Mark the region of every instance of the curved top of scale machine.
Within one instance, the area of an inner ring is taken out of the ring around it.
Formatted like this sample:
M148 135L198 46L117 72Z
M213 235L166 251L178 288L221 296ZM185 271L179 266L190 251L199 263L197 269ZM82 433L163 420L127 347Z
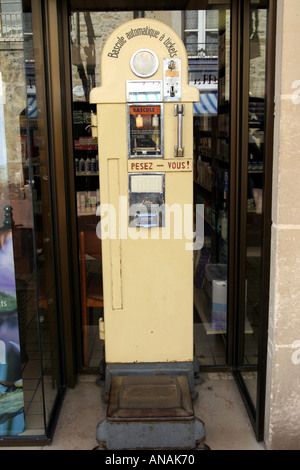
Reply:
M90 94L90 103L123 103L128 101L128 92L126 86L127 81L155 81L163 80L166 74L166 66L169 74L175 73L176 61L180 60L181 74L181 86L180 101L189 102L197 102L199 98L199 92L197 88L188 84L188 60L185 46L178 34L165 23L149 18L138 18L125 23L114 30L105 43L101 58L101 86L93 89ZM179 101L178 98L172 101Z

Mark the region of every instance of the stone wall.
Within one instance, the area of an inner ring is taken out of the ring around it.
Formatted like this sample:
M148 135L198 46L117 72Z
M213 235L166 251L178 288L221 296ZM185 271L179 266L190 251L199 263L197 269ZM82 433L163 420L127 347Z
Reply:
M8 183L19 184L23 173L22 164L22 150L20 123L20 116L22 112L26 107L25 67L23 41L11 41L4 42L0 41L0 58L1 70L4 93L3 100L4 120L7 158L7 167L0 167L0 199L7 199ZM0 215L0 226L1 224L1 213Z
M300 249L300 137L299 127L300 123L300 0L278 0L275 93L275 113L273 191L271 270L270 293L268 356L266 404L265 440L269 449L284 450L300 450Z

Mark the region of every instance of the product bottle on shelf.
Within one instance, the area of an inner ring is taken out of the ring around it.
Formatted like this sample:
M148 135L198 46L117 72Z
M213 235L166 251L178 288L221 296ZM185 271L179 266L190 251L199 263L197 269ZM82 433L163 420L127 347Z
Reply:
M90 212L91 210L91 195L90 191L86 191L85 194L85 208L86 212Z
M85 162L85 173L88 174L91 172L91 161L89 157L88 156Z
M85 195L83 194L81 194L80 197L80 210L83 211L85 210L86 203L85 199Z
M75 172L76 174L79 173L79 159L77 158L75 158Z
M225 206L222 212L220 223L221 223L221 237L225 240L227 240L228 222L227 217L227 212Z
M85 171L85 160L83 158L82 156L79 162L79 173L84 173Z
M91 157L91 163L90 170L91 174L95 174L96 172L96 160L94 156L92 159Z

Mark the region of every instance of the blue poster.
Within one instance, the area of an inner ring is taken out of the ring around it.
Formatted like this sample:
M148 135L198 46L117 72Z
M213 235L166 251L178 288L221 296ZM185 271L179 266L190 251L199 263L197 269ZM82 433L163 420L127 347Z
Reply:
M20 349L16 287L14 264L12 234L11 229L3 229L0 229L0 436L13 436L23 432L25 428L24 411L24 401Z

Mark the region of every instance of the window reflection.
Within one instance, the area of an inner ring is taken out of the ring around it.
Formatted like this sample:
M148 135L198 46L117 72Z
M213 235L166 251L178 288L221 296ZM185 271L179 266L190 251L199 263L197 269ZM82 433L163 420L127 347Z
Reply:
M246 245L245 296L244 364L245 368L243 376L254 405L256 401L258 355L259 325L261 312L262 256L263 233L262 231L263 215L264 175L264 146L265 112L265 78L266 44L267 12L266 8L261 8L253 3L250 13L250 32L249 51L250 55L249 82L249 124L248 167L247 210Z
M1 393L5 393L13 387L23 391L24 402L20 414L24 415L24 426L17 434L44 436L61 382L60 375L55 280L49 158L47 142L47 123L43 61L43 46L37 38L41 38L41 11L37 2L33 13L30 2L17 1L13 2L0 1L0 59L1 63L0 110L1 157L0 166L0 233L4 236L8 229L11 233L15 291L18 323L15 344L19 351L19 365L21 371L18 378L1 368ZM0 421L8 424L0 429L0 435L13 434L14 424L5 414ZM0 321L1 325L7 312L0 311ZM6 364L11 365L11 356L6 356ZM4 330L0 328L0 341L5 341L2 337ZM3 275L0 280L0 286L3 291ZM38 53L39 60L35 61Z

